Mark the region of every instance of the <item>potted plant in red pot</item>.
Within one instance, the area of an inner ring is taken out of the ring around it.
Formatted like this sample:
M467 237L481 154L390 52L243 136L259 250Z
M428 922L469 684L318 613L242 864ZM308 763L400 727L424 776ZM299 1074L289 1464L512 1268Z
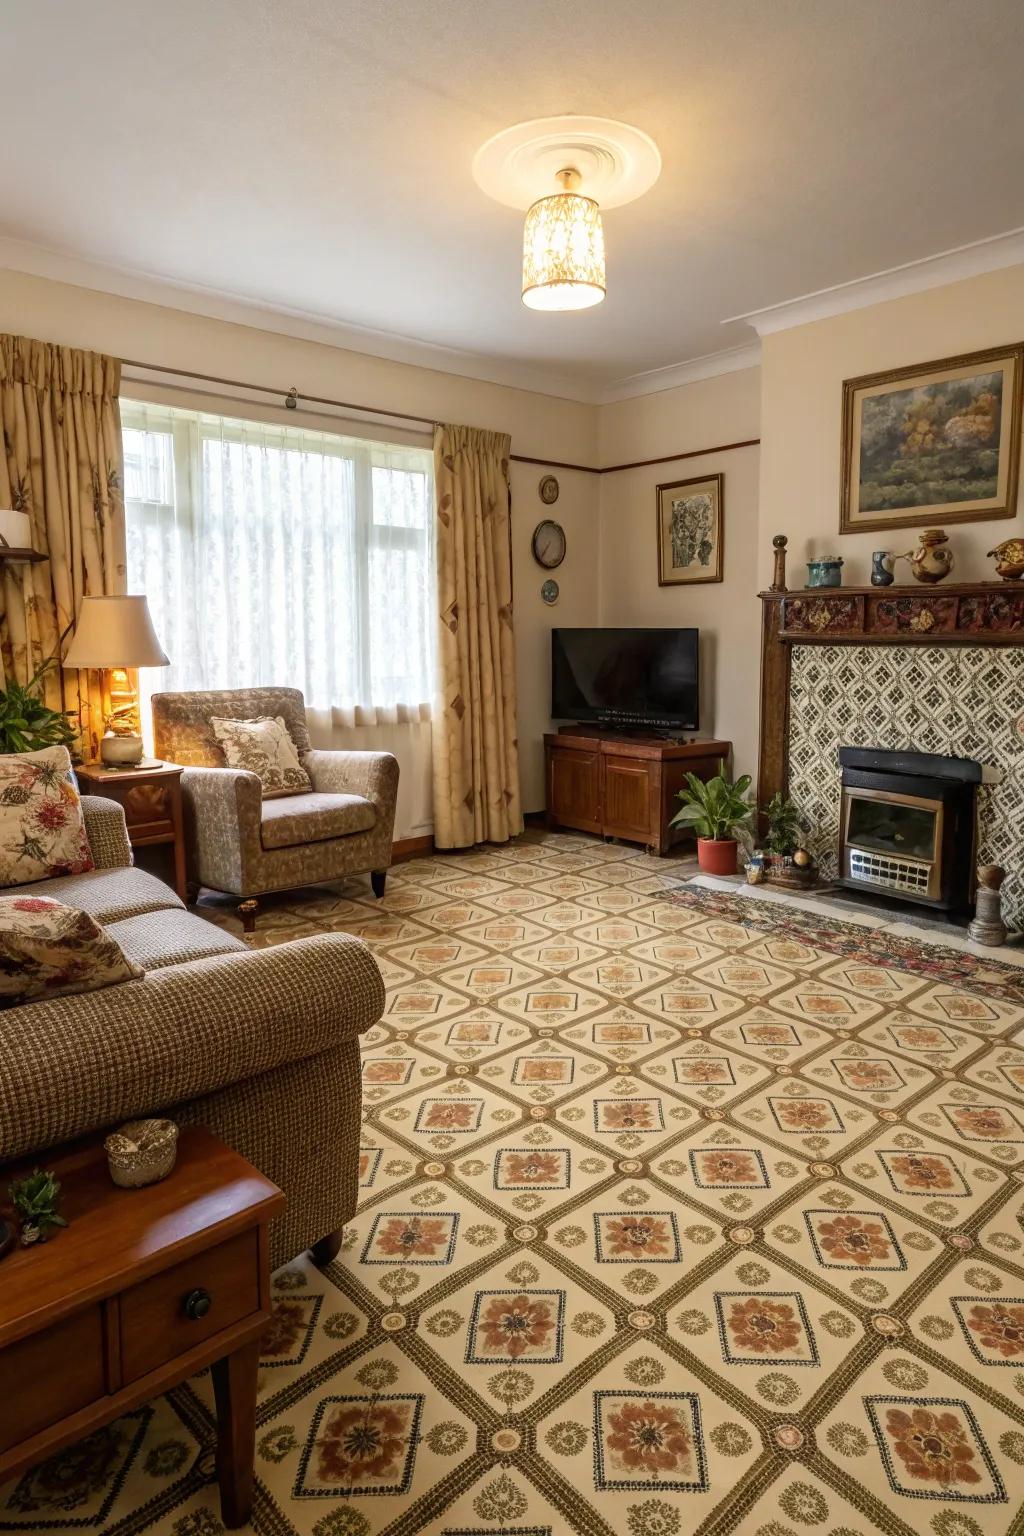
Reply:
M718 775L704 782L691 773L686 774L687 786L678 792L682 805L669 825L687 827L696 834L698 863L702 871L715 875L731 875L736 873L739 841L748 842L755 807L749 797L751 778L748 774L733 783L726 776L723 762Z

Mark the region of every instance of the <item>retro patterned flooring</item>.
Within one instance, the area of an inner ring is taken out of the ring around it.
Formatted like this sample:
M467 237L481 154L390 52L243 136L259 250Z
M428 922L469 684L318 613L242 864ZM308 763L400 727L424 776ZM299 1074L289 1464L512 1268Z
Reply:
M360 885L285 898L261 918L260 944L321 928L354 932L371 943L389 985L385 1019L365 1039L362 1201L338 1261L323 1275L300 1259L275 1275L276 1310L260 1380L255 1529L266 1536L722 1536L993 1535L1021 1530L1024 1465L1024 971L763 902L686 887L680 867L584 838L530 834L508 849L413 862L393 870L382 909ZM0 1491L0 1530L213 1536L221 1529L212 1469L210 1381L202 1377Z

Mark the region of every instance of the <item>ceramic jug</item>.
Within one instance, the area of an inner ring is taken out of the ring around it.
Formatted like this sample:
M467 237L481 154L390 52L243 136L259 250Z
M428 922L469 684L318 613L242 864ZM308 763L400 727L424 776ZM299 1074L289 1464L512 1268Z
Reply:
M873 586L884 587L891 585L894 580L894 562L899 557L890 551L880 550L872 553L872 567L870 579Z
M918 548L903 557L909 560L912 573L917 580L927 583L934 583L940 581L949 574L953 567L954 559L953 553L948 547L948 535L941 529L927 529L920 534Z

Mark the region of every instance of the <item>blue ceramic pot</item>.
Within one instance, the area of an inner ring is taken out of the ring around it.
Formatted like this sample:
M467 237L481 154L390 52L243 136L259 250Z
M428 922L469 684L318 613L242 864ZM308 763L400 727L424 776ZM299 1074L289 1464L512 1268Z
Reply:
M843 561L842 557L824 557L807 561L808 578L807 583L808 588L829 587L839 587L841 583L841 576Z
M894 562L897 557L892 552L881 550L872 553L872 567L870 580L873 586L884 587L891 585L894 580Z

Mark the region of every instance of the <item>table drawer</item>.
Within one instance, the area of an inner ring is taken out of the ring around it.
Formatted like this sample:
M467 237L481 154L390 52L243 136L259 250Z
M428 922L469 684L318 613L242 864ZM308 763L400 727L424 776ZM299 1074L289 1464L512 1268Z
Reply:
M0 1454L105 1395L103 1323L99 1306L77 1314L42 1333L21 1340L0 1353Z
M258 1237L254 1229L182 1262L121 1294L121 1353L124 1385L129 1383L204 1342L209 1337L259 1309Z

